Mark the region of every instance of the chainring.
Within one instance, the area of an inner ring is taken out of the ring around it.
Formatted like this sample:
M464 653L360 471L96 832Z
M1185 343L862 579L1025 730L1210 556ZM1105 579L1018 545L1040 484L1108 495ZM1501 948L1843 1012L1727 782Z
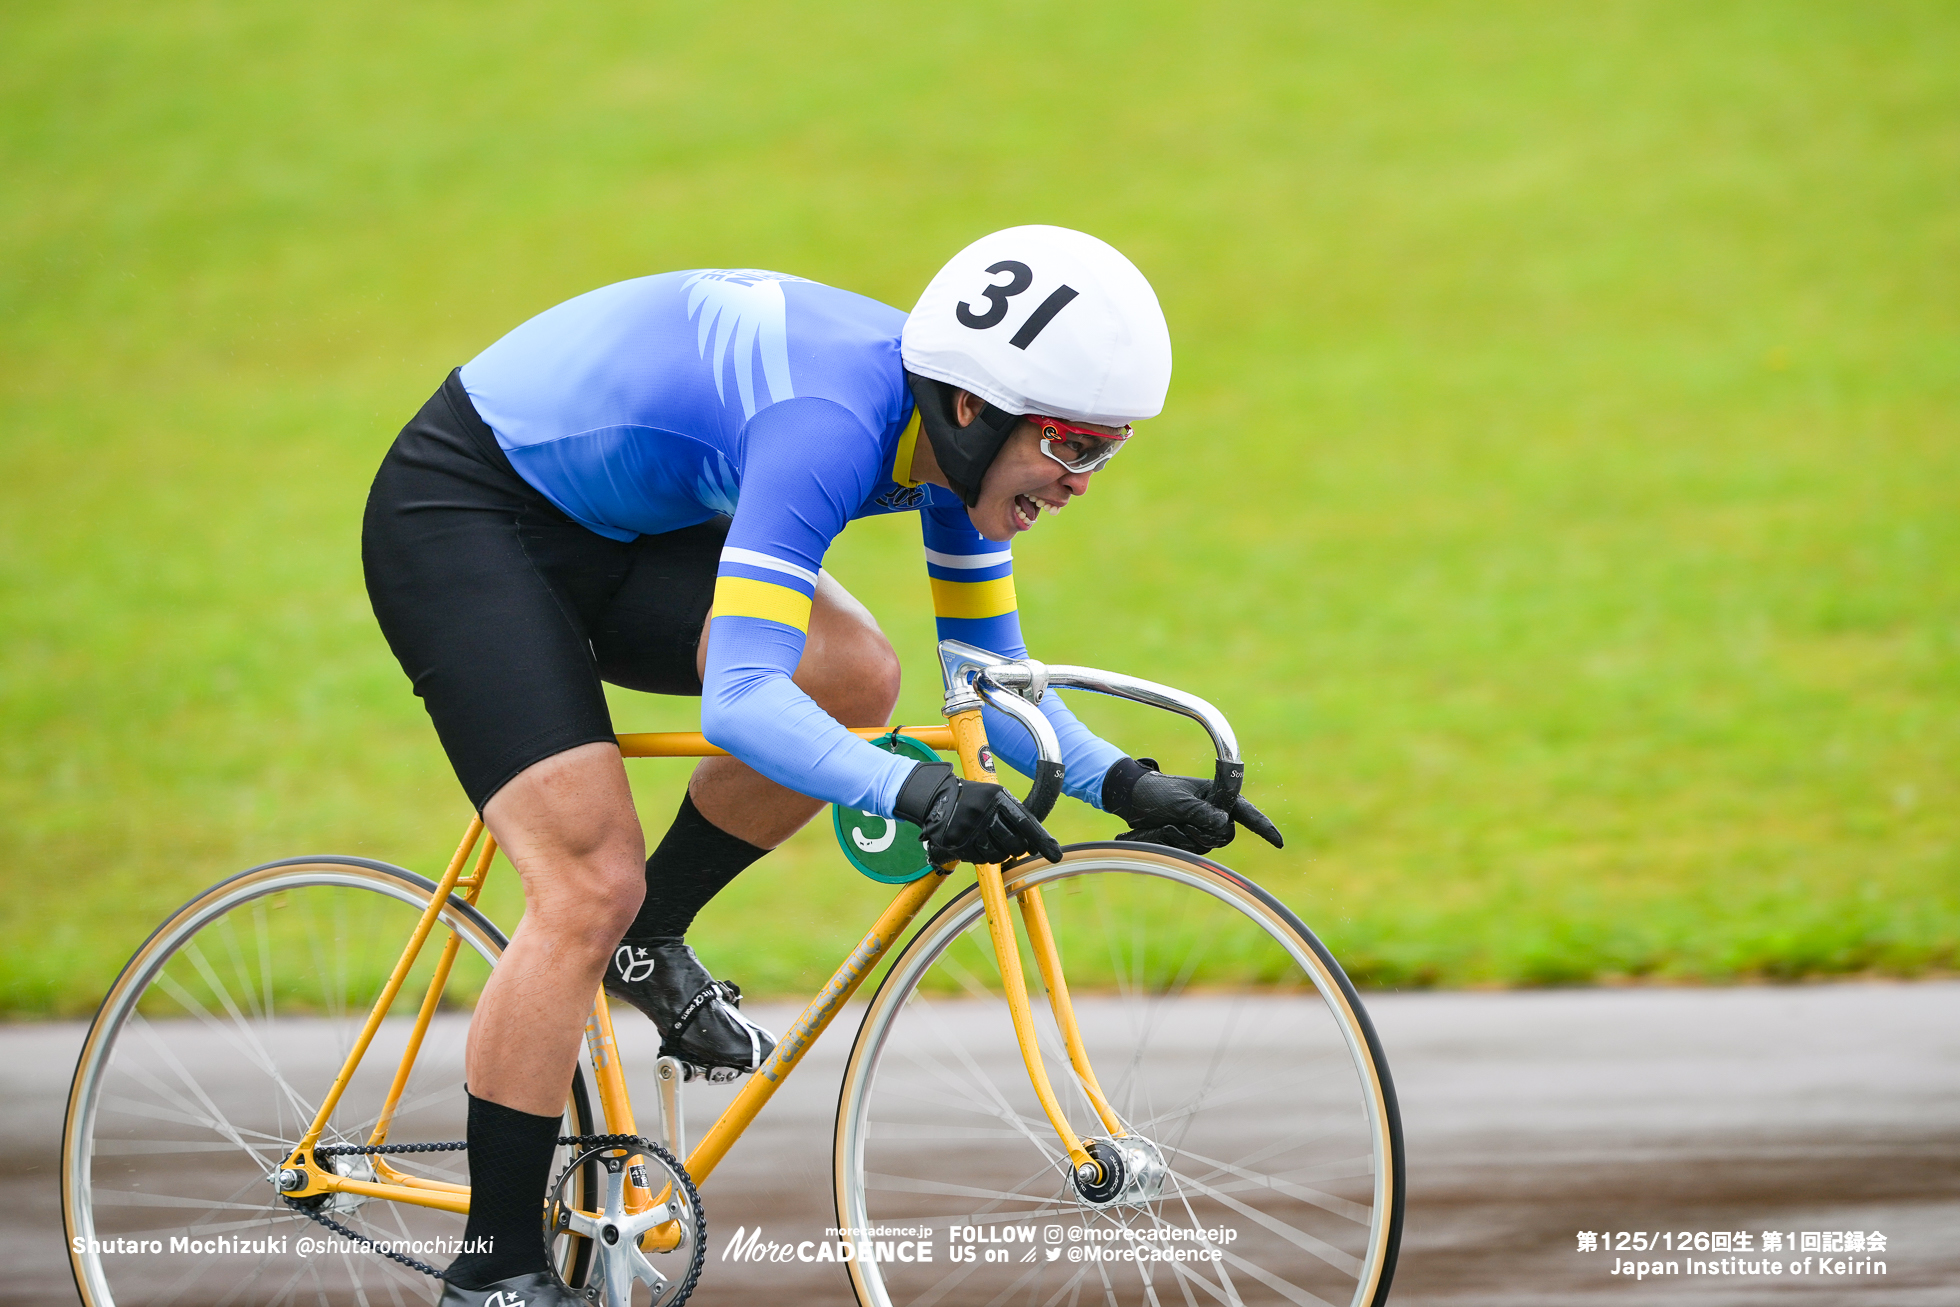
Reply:
M652 1294L651 1307L678 1307L691 1295L703 1271L706 1248L706 1220L697 1189L682 1163L663 1146L642 1136L577 1136L561 1141L586 1146L569 1161L550 1187L547 1209L548 1237L566 1234L591 1240L592 1252L584 1284L573 1289L599 1307L632 1307L634 1282L647 1284ZM681 1224L681 1241L672 1252L692 1248L687 1268L678 1283L663 1274L639 1242L648 1231L673 1222ZM596 1213L580 1209L567 1198L567 1186L584 1167L594 1163L603 1170L603 1203ZM627 1210L628 1195L634 1188L667 1198L637 1213Z

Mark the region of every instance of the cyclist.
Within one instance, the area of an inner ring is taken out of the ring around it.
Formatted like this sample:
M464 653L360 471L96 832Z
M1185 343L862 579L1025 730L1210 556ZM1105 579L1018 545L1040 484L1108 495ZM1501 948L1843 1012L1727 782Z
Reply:
M640 278L593 291L531 318L454 373L403 430L381 466L366 508L362 553L373 608L471 800L521 875L526 911L474 1012L467 1049L470 1248L447 1269L444 1304L573 1304L548 1269L538 1211L585 1020L598 984L649 1015L669 1052L716 1080L758 1069L775 1041L740 1012L737 987L713 980L684 941L694 917L712 896L831 801L919 824L935 861L1061 856L1058 844L1004 789L880 750L845 728L885 724L898 694L899 662L869 612L820 567L831 540L855 517L918 510L940 635L1021 657L1009 542L1070 503L1164 400L1172 365L1167 326L1146 278L1114 248L1079 231L1028 225L994 233L961 250L931 281L910 316L841 289L770 271L700 270ZM1229 812L1208 802L1209 782L1166 774L1093 735L1053 693L1041 703L1064 747L1067 792L1128 822L1126 835L1204 852L1232 839L1235 818L1277 844L1279 832L1243 800ZM702 730L731 755L700 762L674 821L648 857L600 683L702 698ZM1030 773L1035 752L1024 731L989 709L988 734L1002 760Z

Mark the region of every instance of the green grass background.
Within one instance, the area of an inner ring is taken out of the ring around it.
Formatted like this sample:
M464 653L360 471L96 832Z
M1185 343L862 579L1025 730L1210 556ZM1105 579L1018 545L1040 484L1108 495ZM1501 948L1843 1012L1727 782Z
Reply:
M1251 790L1290 834L1283 854L1244 839L1225 856L1292 902L1365 982L1386 985L1723 979L1953 968L1960 917L1960 11L1938 3L786 5L76 3L0 10L0 1009L84 1013L157 917L206 882L267 858L332 849L438 871L468 813L421 711L368 615L356 550L364 490L389 439L450 368L532 313L601 283L671 267L761 265L836 283L905 307L952 249L996 226L1041 220L1088 228L1128 252L1159 288L1178 349L1170 405L1068 515L1043 521L1018 551L1025 624L1039 656L1119 668L1204 692L1232 714L1251 760ZM845 869L818 829L751 871L700 922L703 953L754 990L801 988L841 953L884 891ZM829 564L881 617L909 666L902 720L935 714L927 593L910 520L855 525ZM1189 725L1103 703L1082 710L1132 751L1201 762ZM616 695L621 729L690 728L694 703ZM680 766L639 764L655 836L679 797ZM1086 810L1056 823L1071 838L1110 829ZM489 899L507 925L518 911L509 874Z

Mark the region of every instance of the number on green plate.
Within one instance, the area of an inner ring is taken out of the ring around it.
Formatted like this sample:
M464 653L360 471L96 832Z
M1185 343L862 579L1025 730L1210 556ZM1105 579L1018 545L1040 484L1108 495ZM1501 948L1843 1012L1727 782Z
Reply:
M865 876L885 884L904 884L918 879L932 870L917 825L839 805L833 805L833 821L838 842L847 859ZM929 746L909 737L888 734L874 739L872 743L891 752L923 761L939 761L938 756Z

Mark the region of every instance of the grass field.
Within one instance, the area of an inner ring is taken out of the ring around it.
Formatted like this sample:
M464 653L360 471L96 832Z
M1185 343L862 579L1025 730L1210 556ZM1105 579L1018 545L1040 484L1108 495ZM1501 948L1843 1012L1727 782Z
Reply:
M692 265L778 267L906 305L951 250L995 226L1045 220L1091 229L1130 253L1160 289L1178 351L1170 406L1071 513L1043 522L1018 552L1025 622L1038 656L1120 668L1201 691L1232 714L1252 762L1251 789L1291 836L1283 854L1246 839L1225 856L1292 902L1367 983L1409 986L1778 977L1954 968L1960 920L1960 13L1942 4L1299 5L649 6L134 4L96 1L0 14L0 994L0 1011L83 1013L161 912L226 872L289 853L343 851L438 870L468 815L429 727L367 613L356 548L363 494L389 438L447 371L529 314L608 280ZM841 866L822 828L757 867L701 920L703 954L755 991L808 985L883 894ZM829 566L881 615L910 668L901 719L935 714L930 625L915 526L880 520L847 532ZM1194 731L1112 705L1082 711L1133 751L1197 763ZM694 704L618 694L621 729L689 728ZM643 798L656 834L678 797L679 770L646 763ZM1082 811L1057 822L1078 839L1110 828ZM489 900L506 925L517 915L509 879Z

